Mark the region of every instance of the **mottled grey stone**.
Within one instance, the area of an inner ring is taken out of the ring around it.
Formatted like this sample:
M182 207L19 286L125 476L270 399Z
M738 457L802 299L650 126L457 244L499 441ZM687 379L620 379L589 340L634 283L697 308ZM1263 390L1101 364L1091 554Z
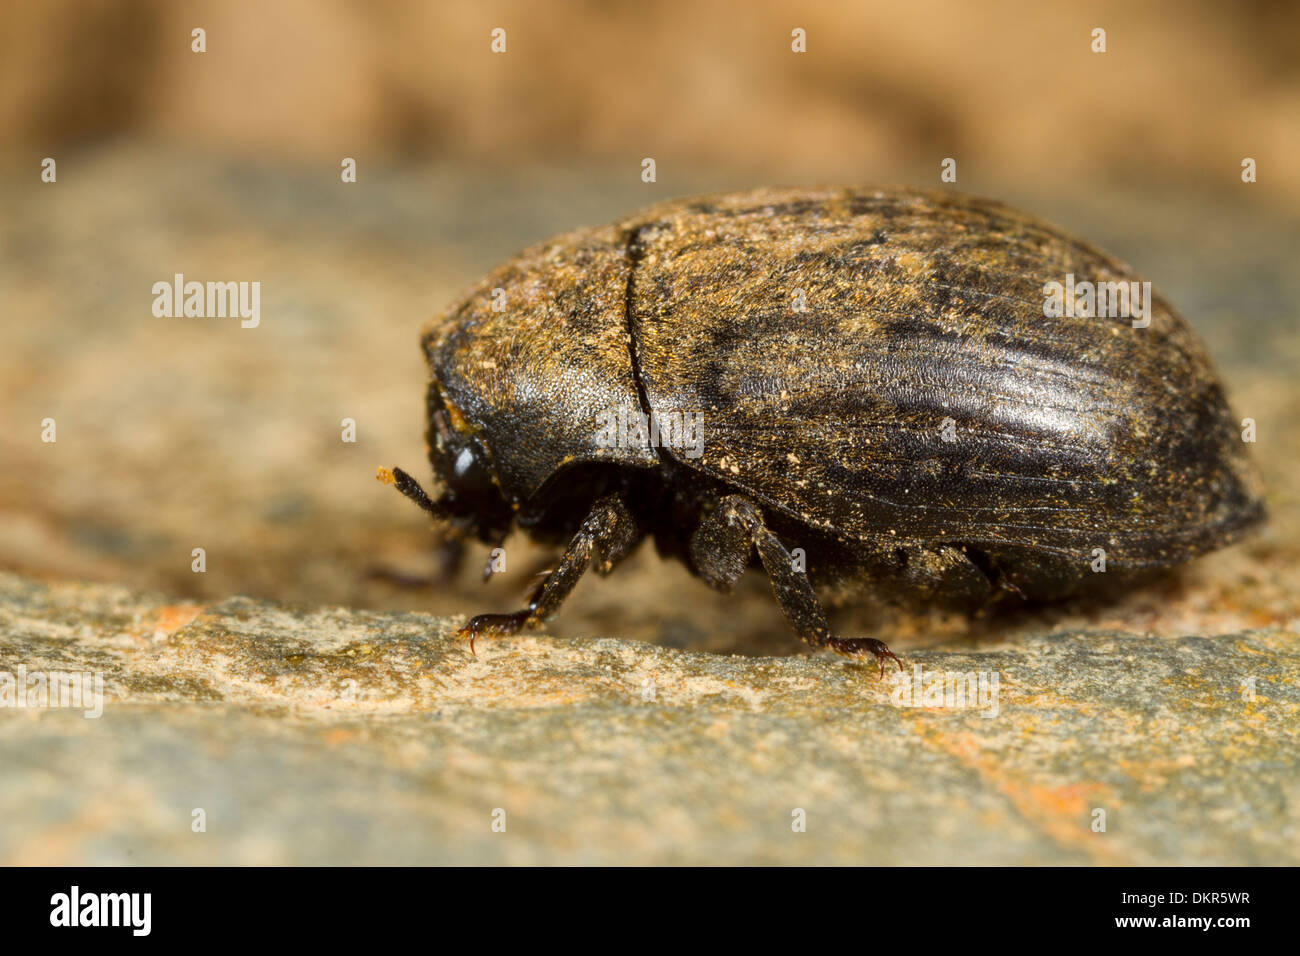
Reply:
M1295 634L1273 631L1175 640L1100 632L1029 638L1013 649L979 652L918 651L907 655L909 670L997 674L996 708L901 707L893 697L900 678L830 656L765 658L687 652L634 641L527 638L482 641L475 659L447 619L272 604L237 598L206 606L170 604L156 596L103 586L55 585L0 574L0 668L102 672L106 699L98 720L71 709L8 708L0 712L0 861L7 863L934 863L1300 863L1300 652ZM206 833L190 829L195 807L206 812ZM496 809L505 810L505 833L491 829ZM798 808L806 813L806 833L791 829ZM1105 832L1093 830L1097 810L1105 811Z

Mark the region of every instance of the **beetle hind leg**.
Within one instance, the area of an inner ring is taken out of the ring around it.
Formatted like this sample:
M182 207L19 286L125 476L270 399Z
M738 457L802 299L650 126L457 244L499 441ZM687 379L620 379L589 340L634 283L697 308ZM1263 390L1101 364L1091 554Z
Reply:
M812 647L828 648L846 656L857 657L873 656L879 664L883 677L886 658L894 660L902 670L902 663L882 641L868 638L841 638L832 634L823 608L806 574L797 568L789 552L774 533L766 527L760 509L751 501L739 494L722 498L715 510L704 519L692 537L690 548L692 560L698 573L713 587L728 588L744 572L752 549L757 551L782 611L797 634Z
M643 533L620 494L611 494L597 500L567 547L556 568L541 578L532 589L525 608L509 614L481 614L471 619L458 633L468 636L471 652L480 633L513 634L526 627L533 628L554 614L589 567L604 577L642 540Z

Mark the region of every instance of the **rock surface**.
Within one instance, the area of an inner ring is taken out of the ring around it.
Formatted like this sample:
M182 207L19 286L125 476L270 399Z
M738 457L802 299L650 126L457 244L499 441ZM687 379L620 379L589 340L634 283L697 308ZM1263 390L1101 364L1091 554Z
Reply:
M0 863L919 863L1292 864L1300 862L1300 651L1295 634L1270 632L1170 640L1102 632L1055 634L995 652L910 652L907 671L881 681L873 668L831 657L750 658L687 652L634 641L525 638L481 642L477 659L454 634L454 622L421 615L285 606L239 598L208 605L167 603L155 596L99 585L46 585L0 574L0 660L24 662L27 672L95 672L104 678L101 716L70 708L14 708L0 715L0 742L6 769L0 795ZM983 676L983 698L928 697L909 707L902 688L933 686L927 674ZM195 809L203 810L204 831L194 832Z

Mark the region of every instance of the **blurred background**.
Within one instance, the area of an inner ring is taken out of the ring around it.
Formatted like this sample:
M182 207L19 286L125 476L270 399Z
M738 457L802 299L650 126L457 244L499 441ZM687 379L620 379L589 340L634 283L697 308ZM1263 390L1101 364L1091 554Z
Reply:
M1283 623L1295 618L1295 489L1300 229L1300 6L1284 2L1039 4L999 2L676 2L630 5L566 2L9 2L0 13L0 460L0 567L34 576L123 582L201 601L238 593L284 600L460 614L514 608L539 555L512 540L507 580L478 584L479 554L455 583L437 585L425 517L372 477L378 464L425 474L419 328L492 265L554 232L610 221L650 202L697 192L767 185L903 183L938 187L941 160L956 159L957 189L1004 199L1083 235L1132 263L1182 308L1219 360L1239 414L1254 416L1275 522L1250 545L1202 561L1175 582L1107 609L1066 607L991 626L932 612L918 619L869 606L860 623L907 645L959 636L1013 638L1017 628L1083 621L1174 633ZM786 653L799 651L756 574L741 583L753 600L730 602L643 552L618 586L587 580L551 630L561 634L619 633L689 647ZM199 281L260 281L262 323L154 317L152 284L178 273ZM1243 158L1258 163L1258 183L1242 183ZM357 182L340 180L343 158L357 161ZM641 181L643 158L657 161L657 182ZM41 442L43 419L57 421L57 442ZM341 441L342 419L356 420L357 442ZM44 158L56 160L57 182L41 181ZM190 569L196 547L207 551L206 573ZM793 29L806 31L806 53L791 51ZM493 29L505 30L505 53L491 52ZM206 53L192 51L194 28L205 30ZM1093 53L1095 28L1105 29L1106 53Z
M208 155L334 166L343 154L374 162L456 162L522 180L530 163L627 165L648 154L658 158L668 182L706 165L757 182L931 177L939 156L957 156L967 185L1030 180L1059 191L1080 180L1215 189L1233 182L1243 151L1259 160L1272 202L1300 200L1300 180L1290 160L1300 148L1299 8L1284 0L1225 4L1212 2L1044 4L945 0L899 3L662 2L645 4L296 0L170 3L162 0L9 3L0 42L0 128L12 157L109 141L177 145ZM197 26L208 31L207 53L192 54L189 33ZM506 54L490 55L489 33L506 30ZM806 30L807 54L791 55L791 30ZM1094 28L1107 30L1106 54L1091 53Z

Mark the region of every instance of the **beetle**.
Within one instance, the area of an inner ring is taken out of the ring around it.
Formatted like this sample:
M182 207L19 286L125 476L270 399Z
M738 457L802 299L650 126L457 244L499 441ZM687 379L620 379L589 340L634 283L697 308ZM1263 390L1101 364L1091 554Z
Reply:
M379 474L442 523L456 551L470 538L499 546L514 527L562 551L519 612L472 617L461 634L513 633L549 618L587 569L606 576L646 537L713 587L728 590L749 566L762 567L793 630L812 647L902 664L881 640L838 636L829 625L818 593L869 582L983 601L1013 592L1033 601L1089 590L1101 566L1122 573L1167 568L1236 540L1265 517L1260 490L1215 370L1189 325L1158 292L1145 303L1145 324L1101 306L1050 310L1048 290L1077 281L1141 295L1134 270L1085 241L997 202L941 190L831 188L759 190L660 203L607 227L574 231L534 246L492 272L426 329L428 454L441 492L434 498L401 468ZM693 444L681 441L687 422L703 437Z

